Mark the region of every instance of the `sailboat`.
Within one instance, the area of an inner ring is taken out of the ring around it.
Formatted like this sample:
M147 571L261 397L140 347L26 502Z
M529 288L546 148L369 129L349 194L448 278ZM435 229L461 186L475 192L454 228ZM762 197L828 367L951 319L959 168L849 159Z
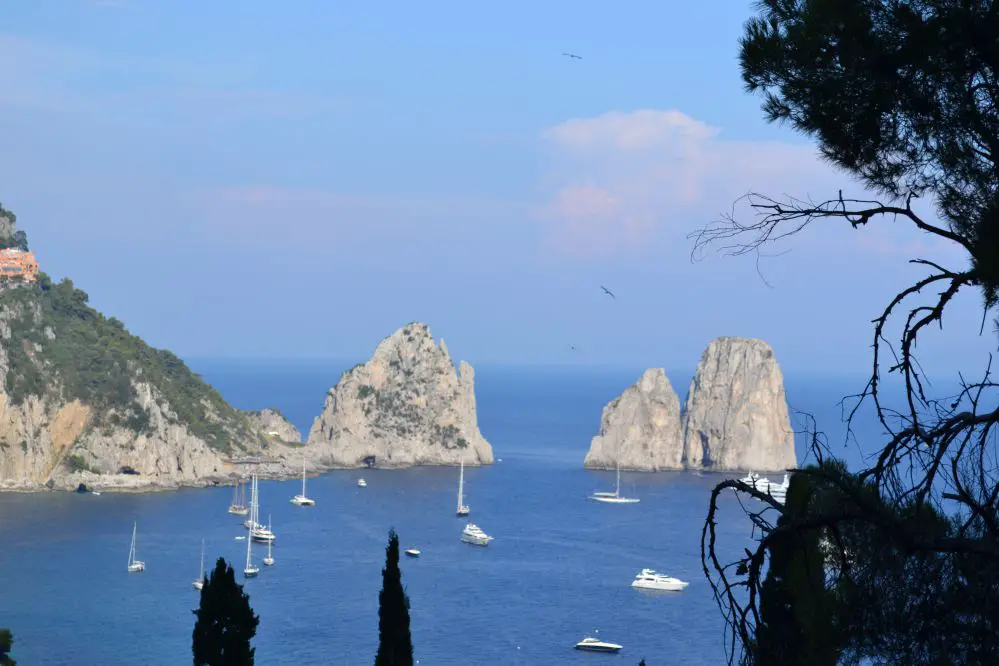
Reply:
M267 566L273 566L275 562L272 553L272 548L273 540L268 540L268 551L267 555L263 560L263 564ZM269 515L268 530L270 530L271 522L270 516Z
M255 577L259 572L259 568L253 565L251 553L252 543L253 539L249 538L247 540L247 547L246 564L244 570L244 576L247 578Z
M233 498L232 503L227 512L234 515L247 515L248 511L245 502L245 484L242 489L242 495L239 495L240 487L240 483L238 479L234 486Z
M203 589L204 581L204 539L202 540L201 555L201 562L199 572L199 577L193 581L193 588L199 591Z
M290 502L298 506L314 506L316 501L306 496L306 464L303 456L302 489L301 495L297 495L290 500Z
M457 501L457 508L456 515L460 517L468 516L470 512L469 507L464 504L463 497L463 474L464 464L462 459L460 470Z
M627 504L640 502L640 499L623 497L620 494L620 463L618 459L616 466L616 484L614 493L603 491L595 492L589 496L591 500L606 503Z
M243 523L249 531L249 539L264 542L272 541L277 537L270 529L262 525L259 521L259 492L258 477L254 474L252 477L250 515L249 519Z
M127 569L129 573L144 571L145 567L144 562L136 559L136 541L137 523L133 522L133 532L130 549Z

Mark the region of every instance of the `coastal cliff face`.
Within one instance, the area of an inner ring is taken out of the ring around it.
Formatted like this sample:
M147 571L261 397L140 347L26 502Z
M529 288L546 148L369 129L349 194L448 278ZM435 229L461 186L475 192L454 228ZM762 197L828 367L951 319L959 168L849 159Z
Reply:
M637 383L625 390L623 394L609 403L603 410L599 434L593 440L584 461L584 467L599 469L615 469L619 460L621 469L645 471L674 470L683 468L683 432L681 422L680 401L663 369L655 368L646 371Z
M270 439L289 444L302 444L301 432L279 411L275 409L266 408L261 410L245 412L255 429Z
M304 450L317 465L336 467L355 467L363 465L366 457L374 456L377 467L405 467L417 465L456 465L463 461L467 465L489 464L493 462L492 448L478 430L473 368L463 361L458 372L443 340L437 346L426 324L412 322L382 341L369 361L346 371L327 395L322 413L315 419Z
M241 474L232 460L246 455L280 457L284 448L263 435L249 416L234 409L171 352L150 348L114 318L107 318L89 307L87 295L67 280L54 285L43 273L37 284L0 285L0 489L73 489L80 483L99 489L144 490L208 484ZM264 469L269 475L295 474L295 467L278 462Z
M684 461L688 467L722 470L772 471L796 467L793 431L788 412L782 375L772 348L761 340L730 337L722 337L711 341L702 356L689 390L685 416Z

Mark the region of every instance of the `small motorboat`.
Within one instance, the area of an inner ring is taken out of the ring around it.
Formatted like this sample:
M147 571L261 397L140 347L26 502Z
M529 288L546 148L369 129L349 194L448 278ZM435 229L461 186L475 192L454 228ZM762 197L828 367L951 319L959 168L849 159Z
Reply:
M367 486L366 482L363 478L359 478L357 482L357 486L362 488Z
M405 551L405 554L410 557L417 558L421 555L421 551L415 548L410 548Z
M617 653L624 647L617 644L602 641L597 638L591 637L586 637L575 645L575 649L585 651Z

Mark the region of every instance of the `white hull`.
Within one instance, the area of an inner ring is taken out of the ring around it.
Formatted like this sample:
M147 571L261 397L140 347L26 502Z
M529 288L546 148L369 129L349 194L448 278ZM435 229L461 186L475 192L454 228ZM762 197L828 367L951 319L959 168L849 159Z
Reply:
M275 562L274 558L270 557L265 557L263 560L263 564L269 566L273 566Z
M230 506L227 512L233 515L243 516L247 515L249 511L246 507L236 506Z
M614 653L618 652L624 647L620 645L601 641L588 637L575 645L575 649L585 651L597 652Z
M409 549L405 551L405 554L410 557L418 557L422 554L421 553L418 549Z
M456 516L461 517L467 517L470 513L470 509L467 507L459 507L456 512Z
M594 494L589 498L598 502L616 504L626 504L639 503L641 499L635 498L629 498L611 495L598 495Z
M128 566L128 572L140 572L145 570L144 562L140 561L136 561Z
M359 479L357 482L357 486L360 487L366 487L366 481L363 479Z
M493 537L476 537L463 535L460 539L464 542L472 545L483 546L488 546Z
M201 591L203 588L203 582L202 580L198 580L193 582L193 586L195 590Z
M681 591L687 587L690 583L683 581L669 582L665 583L659 582L635 581L631 584L633 588L655 591L668 591L672 592L677 591Z
M259 568L255 567L249 567L244 569L244 576L247 578L255 577L259 572Z

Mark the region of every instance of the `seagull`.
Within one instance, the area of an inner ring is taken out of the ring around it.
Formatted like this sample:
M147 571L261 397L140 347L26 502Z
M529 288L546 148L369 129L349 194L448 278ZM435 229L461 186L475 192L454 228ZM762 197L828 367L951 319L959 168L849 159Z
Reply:
M602 285L600 285L600 287L603 291L605 293L611 297L612 298L616 300L616 298L615 294L608 289Z
M577 59L582 59L582 57L578 55L570 53L562 53L562 55L570 58Z
M578 349L573 345L568 345L570 346L570 350L574 351L578 351Z

